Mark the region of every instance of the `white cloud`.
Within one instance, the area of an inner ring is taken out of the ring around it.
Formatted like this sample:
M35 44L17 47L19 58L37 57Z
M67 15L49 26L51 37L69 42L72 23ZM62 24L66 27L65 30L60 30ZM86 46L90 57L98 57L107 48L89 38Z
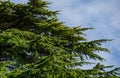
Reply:
M9 0L16 3L25 3L29 0Z
M91 40L93 39L106 38L112 38L115 40L111 42L106 44L107 47L111 49L112 53L113 54L103 54L101 55L107 59L107 62L104 62L110 65L111 64L115 64L116 66L120 65L119 63L120 61L116 60L116 56L120 55L120 23L120 8L119 10L120 4L120 0L92 0L88 2L87 2L88 0L56 0L57 1L53 0L50 1L54 2L51 7L52 9L57 10L62 10L60 17L61 21L67 22L65 23L70 26L74 25L73 26L82 24L84 28L84 25L87 25L89 27L91 26L95 28L97 30L86 32L88 36L86 37ZM120 57L117 57L117 59L120 59Z

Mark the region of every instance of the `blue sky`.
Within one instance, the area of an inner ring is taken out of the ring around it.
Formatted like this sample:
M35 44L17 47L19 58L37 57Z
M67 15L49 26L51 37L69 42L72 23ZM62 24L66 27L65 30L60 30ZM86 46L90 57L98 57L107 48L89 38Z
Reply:
M91 27L95 28L95 30L91 30L86 32L84 32L88 35L86 36L88 40L100 39L104 38L111 39L115 39L111 42L105 43L104 46L110 49L111 53L112 54L104 53L99 54L104 57L107 60L104 62L102 62L106 65L111 65L120 66L120 0L46 0L52 2L54 2L50 5L50 9L55 10L61 10L61 12L59 16L60 21L65 22L66 25L71 26L77 26L82 25L82 27ZM24 3L28 1L26 0L10 0L12 1L22 3L20 2Z

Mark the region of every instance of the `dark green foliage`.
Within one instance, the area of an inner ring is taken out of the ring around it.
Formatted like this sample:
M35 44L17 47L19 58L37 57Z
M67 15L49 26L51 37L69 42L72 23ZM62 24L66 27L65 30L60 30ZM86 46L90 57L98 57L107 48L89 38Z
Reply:
M96 66L91 69L82 69L82 65L83 66L87 64L94 64L88 61L90 59L102 61L105 59L100 56L99 56L98 52L108 52L110 51L106 48L102 47L102 43L106 42L107 41L112 41L107 39L102 39L98 40L88 41L84 38L85 34L83 32L93 28L82 28L78 26L76 27L69 27L60 22L59 21L57 17L58 11L52 11L48 9L48 2L41 0L29 0L29 2L25 4L16 4L9 1L0 1L0 77L3 78L118 78L119 76L119 68L116 68L112 70L107 71L106 68L110 68L114 66L108 66L100 65L102 64L95 62ZM80 66L80 68L76 68L76 66Z

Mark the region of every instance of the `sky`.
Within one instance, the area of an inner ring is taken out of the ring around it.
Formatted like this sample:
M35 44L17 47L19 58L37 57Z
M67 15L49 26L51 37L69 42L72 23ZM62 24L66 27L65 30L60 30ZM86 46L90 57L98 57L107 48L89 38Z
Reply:
M82 25L82 27L91 27L95 28L94 30L90 30L85 32L87 34L86 39L87 37L88 41L98 39L104 39L102 38L109 39L114 39L113 41L105 43L106 44L102 45L110 49L111 53L101 53L100 55L104 57L107 60L102 63L106 65L111 65L120 66L120 0L46 0L53 3L50 5L50 9L53 10L59 10L61 11L59 15L58 16L60 20L60 21L65 22L66 25L71 26L78 26ZM28 1L26 0L11 0L11 1L19 3L24 3Z

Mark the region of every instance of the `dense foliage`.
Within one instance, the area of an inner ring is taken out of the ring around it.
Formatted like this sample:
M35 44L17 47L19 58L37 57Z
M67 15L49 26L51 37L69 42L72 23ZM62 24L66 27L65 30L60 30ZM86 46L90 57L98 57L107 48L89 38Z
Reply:
M119 68L116 68L112 70L105 70L106 68L110 68L114 66L105 66L101 64L96 61L95 66L91 69L82 69L82 65L83 66L87 64L94 64L90 62L89 63L89 59L104 61L104 58L100 56L98 52L108 52L110 51L106 48L102 47L102 43L103 43L111 40L105 39L95 40L91 41L87 41L84 36L86 35L82 32L93 28L83 28L78 26L74 27L71 27L67 26L57 18L58 12L59 11L53 11L49 10L48 4L50 4L49 2L41 0L29 0L28 3L24 4L18 4L8 1L6 1L0 0L0 78L118 78L119 76ZM80 66L77 69L76 66Z

